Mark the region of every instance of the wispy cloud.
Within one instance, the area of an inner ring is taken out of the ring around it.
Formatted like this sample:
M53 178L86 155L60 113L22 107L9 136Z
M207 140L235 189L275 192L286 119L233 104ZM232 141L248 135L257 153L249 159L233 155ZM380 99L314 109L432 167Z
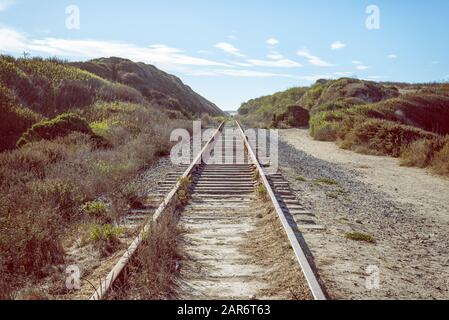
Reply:
M355 60L351 62L353 63L351 64L354 64L356 69L361 71L369 69L369 67L365 65L362 61Z
M240 51L240 50L233 45L229 43L224 42L220 42L216 44L215 47L227 53L240 57L246 57Z
M348 77L353 76L353 73L351 72L335 72L334 74L341 77Z
M302 67L302 65L298 62L287 59L267 60L249 59L248 62L253 65L256 66L266 67L285 68Z
M0 0L0 12L2 11L6 11L9 7L13 6L16 2L16 0Z
M365 65L357 65L356 68L357 70L361 70L361 71L369 69L369 67Z
M297 51L297 55L303 57L307 59L310 64L321 67L330 67L334 65L330 63L325 61L317 56L312 55L310 52L307 48L304 48Z
M268 55L267 54L267 58L275 60L279 60L284 59L284 56L278 52L276 51L270 51Z
M334 50L338 50L342 49L346 47L346 44L345 44L340 41L337 41L331 44L331 49Z
M217 70L205 71L194 71L189 75L198 76L227 76L232 77L265 78L272 78L276 77L281 78L288 78L310 82L316 81L316 80L324 78L333 78L333 76L329 74L307 75L298 75L282 73L263 72L259 71L243 69L238 70L236 69L215 69Z
M280 43L278 39L274 38L270 38L266 40L266 43L271 46L274 46Z
M383 76L367 76L366 79L373 80L379 80L384 79L387 77Z
M399 57L395 54L391 54L387 56L389 59L396 59Z
M2 51L20 53L25 51L42 55L55 55L72 58L93 58L113 56L119 56L133 60L153 64L159 67L171 70L175 69L180 66L230 66L220 62L195 57L185 54L183 50L173 48L163 44L156 44L145 47L141 47L129 43L110 41L86 40L71 40L59 38L50 38L32 39L21 33L9 28L0 27L0 41Z
M230 40L234 41L238 40L238 37L236 35L230 34L232 35L228 35L226 38Z

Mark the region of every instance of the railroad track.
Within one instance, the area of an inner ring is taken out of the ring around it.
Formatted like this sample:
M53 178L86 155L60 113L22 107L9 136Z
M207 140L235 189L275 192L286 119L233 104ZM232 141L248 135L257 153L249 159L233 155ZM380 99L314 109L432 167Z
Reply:
M256 190L261 184L282 225L314 299L321 300L327 299L300 243L300 230L321 229L314 219L313 215L302 208L286 182L280 174L266 175L240 125L235 121L232 135L224 128L230 126L222 123L191 164L187 166L178 166L176 170L168 175L165 181L161 183L153 199L154 203L161 203L141 210L131 211L125 219L127 223L138 225L150 219L156 222L175 198L180 186L179 179L190 178L192 182L190 189L192 198L182 212L180 222L187 231L186 250L195 263L188 266L189 271L183 282L180 296L184 299L249 299L255 297L255 293L267 285L261 276L263 270L259 267L248 263L248 257L238 249L244 239L244 235L254 230L254 210L262 210L257 205L260 201ZM91 300L99 300L104 299L118 277L129 262L145 236L149 231L149 223L145 223L140 233L120 260L92 295ZM244 147L244 152L238 153L235 140ZM221 148L223 155L217 152Z

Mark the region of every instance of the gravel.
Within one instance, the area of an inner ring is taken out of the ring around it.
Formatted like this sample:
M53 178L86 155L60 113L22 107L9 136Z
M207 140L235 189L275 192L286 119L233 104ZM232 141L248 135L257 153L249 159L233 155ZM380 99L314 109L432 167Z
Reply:
M319 224L324 224L328 230L324 232L310 231L303 234L313 254L320 274L332 298L351 299L437 299L449 298L448 280L449 276L449 241L447 236L449 227L417 213L414 205L395 201L389 197L380 189L364 183L359 178L360 172L316 158L279 140L279 152L281 172L289 181L304 207L315 212ZM375 240L374 244L353 241L345 238L345 233L354 231L371 235ZM375 266L379 272L379 287L372 288L369 283L376 283L377 274L368 273L370 266ZM308 181L300 181L299 177L303 177ZM322 182L328 180L333 183Z

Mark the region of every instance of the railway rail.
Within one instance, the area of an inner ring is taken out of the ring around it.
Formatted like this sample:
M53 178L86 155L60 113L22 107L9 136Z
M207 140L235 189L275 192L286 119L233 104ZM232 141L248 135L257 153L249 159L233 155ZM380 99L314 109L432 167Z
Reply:
M90 300L100 300L104 299L114 283L126 267L149 231L151 222L148 218L156 222L175 198L181 185L180 180L189 177L192 181L190 202L184 209L181 220L192 232L191 246L193 255L211 265L214 275L210 280L202 276L201 272L195 273L196 277L189 280L189 293L181 297L186 299L207 298L248 298L252 288L258 288L264 284L252 278L258 272L257 268L245 269L245 258L236 251L232 244L238 234L247 232L251 217L245 214L249 210L251 201L256 197L256 188L260 183L265 188L268 198L284 229L312 296L317 300L326 300L326 295L300 243L300 230L319 229L311 213L304 211L280 174L267 175L240 124L235 120L233 135L226 134L225 123L221 124L190 165L178 167L177 171L170 174L161 186L161 193L155 201L160 201L163 192L168 192L152 215L148 210L131 212L126 219L135 224L143 223L140 233L93 294ZM242 144L245 151L241 154L237 153L235 141ZM222 157L219 163L208 163L218 154ZM204 295L202 288L209 287L208 296ZM219 242L221 253L213 249ZM228 272L232 272L232 277L225 277ZM224 154L216 152L220 147ZM231 229L233 237L228 236ZM237 157L244 162L237 162ZM246 282L245 286L238 285ZM217 277L222 280L217 282Z

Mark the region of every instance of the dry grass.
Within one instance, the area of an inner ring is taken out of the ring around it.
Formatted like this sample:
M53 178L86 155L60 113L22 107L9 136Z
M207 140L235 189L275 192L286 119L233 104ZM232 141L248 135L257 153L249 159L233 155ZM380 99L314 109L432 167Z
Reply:
M371 235L359 232L347 232L345 235L346 238L350 240L362 242L373 243L375 243L375 239Z
M309 300L313 299L311 295L305 279L283 228L277 216L272 208L263 204L258 211L263 213L258 215L257 227L254 231L248 234L248 240L242 250L251 257L249 263L262 266L265 271L264 278L269 287L261 290L259 296L270 299L301 300Z
M435 172L439 174L449 176L449 137L437 137L433 139L422 139L414 142L404 148L401 154L401 165L406 166L411 166L423 168L429 167Z
M93 108L86 119L90 121L114 120L118 123L104 135L111 145L110 149L98 149L89 136L81 133L71 133L64 137L33 142L20 149L0 154L0 291L3 299L11 297L27 282L37 281L49 275L53 266L63 263L65 253L62 244L66 231L89 221L102 224L116 221L136 200L132 192L124 188L138 172L152 163L162 154L166 154L171 147L169 136L173 128L186 127L188 121L177 119L169 119L166 114L147 106L123 104L101 104ZM106 201L108 212L100 217L92 217L91 212L87 213L85 204L100 199Z
M113 300L128 299L150 300L175 299L177 295L178 284L182 263L185 258L185 254L183 251L181 242L184 231L179 227L175 206L165 212L158 221L152 224L148 236L143 242L121 282L116 285L109 298Z
M446 138L446 142L444 146L440 151L435 154L431 164L432 169L436 172L444 175L449 176L449 138Z

